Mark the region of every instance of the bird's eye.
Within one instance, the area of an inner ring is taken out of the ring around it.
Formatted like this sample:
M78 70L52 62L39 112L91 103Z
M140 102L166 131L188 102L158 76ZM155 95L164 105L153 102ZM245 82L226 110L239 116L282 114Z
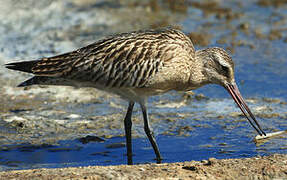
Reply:
M230 70L228 66L227 67L225 60L223 59L222 61L222 57L214 55L212 57L214 63L215 61L215 65L216 69L218 72L219 73L229 78L230 76Z
M225 66L221 66L222 68L223 74L227 77L229 77L229 68Z

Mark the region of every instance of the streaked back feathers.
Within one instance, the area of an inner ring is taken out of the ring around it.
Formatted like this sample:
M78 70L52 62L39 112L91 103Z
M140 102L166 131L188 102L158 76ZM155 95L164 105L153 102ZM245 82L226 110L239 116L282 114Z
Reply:
M22 62L7 64L6 67L12 69L32 73L37 76L44 76L71 79L72 80L87 81L100 84L107 87L144 87L150 78L156 74L164 65L165 63L173 58L177 51L185 51L183 52L194 56L194 48L191 40L180 31L172 29L163 29L159 30L153 30L124 33L106 38L72 52L48 58L43 58L37 61ZM32 81L36 84L38 82Z

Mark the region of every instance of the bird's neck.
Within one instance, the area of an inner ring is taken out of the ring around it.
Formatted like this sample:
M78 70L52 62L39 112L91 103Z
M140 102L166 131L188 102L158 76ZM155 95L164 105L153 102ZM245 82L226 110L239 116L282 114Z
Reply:
M195 58L193 63L190 66L190 75L189 80L188 87L190 90L199 88L200 87L210 83L208 78L206 76L204 72L204 65L202 60L198 58Z

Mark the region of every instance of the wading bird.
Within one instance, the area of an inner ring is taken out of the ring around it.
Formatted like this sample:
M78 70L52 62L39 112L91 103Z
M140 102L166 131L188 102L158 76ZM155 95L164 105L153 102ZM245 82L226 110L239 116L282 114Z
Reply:
M108 37L80 49L56 56L29 61L18 62L6 64L7 68L34 74L35 76L20 84L19 87L28 86L36 84L43 85L64 85L82 87L93 87L98 89L116 94L129 102L124 122L126 141L128 164L132 164L132 144L131 134L132 122L131 120L133 108L135 103L139 103L143 114L144 125L144 129L156 155L157 162L160 163L162 159L155 139L150 127L146 105L146 101L149 96L161 94L171 90L184 91L192 90L211 83L223 86L230 94L247 119L260 136L265 134L243 99L237 87L234 77L234 64L231 58L225 50L217 47L204 49L195 51L194 47L190 38L180 31L173 29L160 29L154 30L140 31L120 34Z

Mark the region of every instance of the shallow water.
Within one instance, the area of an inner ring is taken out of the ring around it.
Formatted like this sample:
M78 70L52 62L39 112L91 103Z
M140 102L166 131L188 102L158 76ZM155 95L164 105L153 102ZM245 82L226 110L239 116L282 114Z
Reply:
M1 150L0 160L1 164L1 170L21 169L40 168L71 167L93 165L117 165L126 164L125 148L124 143L124 138L115 137L102 142L92 142L87 144L83 144L77 140L71 141L59 141L59 146L44 145L40 147L25 144L5 146L5 150ZM267 155L275 153L286 153L287 149L280 149L280 143L287 140L274 140L263 145L257 147L249 137L240 137L236 136L231 133L220 134L213 128L209 128L207 133L203 136L202 135L185 137L169 136L160 135L156 138L163 157L163 163L172 162L181 162L191 160L202 160L214 157L219 159L226 158L234 158L251 157L259 155ZM133 154L134 164L139 164L155 162L155 157L152 149L148 141L142 138L138 138L133 141L134 156ZM215 140L209 137L216 137Z
M182 103L177 97L176 93L171 93L151 100L149 104L152 124L160 150L164 159L163 162L176 162L207 159L211 157L222 158L231 158L250 157L258 155L266 155L274 153L287 153L286 134L256 144L253 140L256 133L245 119L238 112L235 105L231 99L216 99L202 100ZM123 129L114 128L104 131L100 129L92 129L89 135L95 137L102 132L104 135L115 134L107 138L100 138L106 141L96 142L91 141L83 142L78 140L88 135L79 130L71 134L63 134L64 138L70 140L58 140L54 143L51 139L56 140L57 132L37 135L33 134L30 138L34 139L51 138L50 140L34 141L29 141L29 138L22 137L22 140L11 138L9 143L1 146L0 153L0 164L1 170L16 169L64 167L75 166L100 165L111 165L126 164L126 158L125 139L123 136ZM255 103L248 99L250 105L266 132L270 132L287 129L286 119L287 115L286 110L286 104L276 103L267 103L265 99ZM155 162L155 156L153 150L143 132L142 123L136 123L132 130L135 135L133 142L134 164ZM69 106L69 111L75 112L82 115L87 113L87 108L83 105ZM158 101L159 98L165 100L169 97L175 101L173 104L165 101ZM71 122L67 121L67 129L71 129L76 131ZM133 115L141 120L140 113L136 111ZM273 111L281 114L268 117ZM33 131L41 130L40 126ZM73 109L77 109L82 112L73 111ZM102 115L108 114L114 112L106 112ZM22 132L11 132L21 134ZM77 119L79 122L84 120ZM122 122L118 119L120 125Z
M87 2L75 1L45 1L46 3L30 0L23 4L5 2L0 8L6 5L0 16L0 33L4 35L0 39L0 65L9 62L13 59L30 59L58 54L84 46L107 34L145 28L170 25L179 25L185 33L196 32L203 35L208 45L196 44L197 49L213 46L223 47L231 51L236 65L235 74L239 89L266 132L287 130L287 70L287 29L287 4L262 6L256 1L223 1L208 6L195 4L198 1L189 1L187 6L174 6L163 1L144 1L138 4L131 1L122 1L118 4L111 1ZM35 87L25 90L13 87L30 76L0 68L1 95L0 116L0 170L55 167L126 164L124 141L123 120L127 103L113 96L96 91L67 88ZM148 104L151 122L160 149L165 162L173 162L208 159L209 157L222 158L236 158L287 152L286 134L256 145L252 140L256 133L241 114L231 98L223 88L215 85L209 85L194 91L196 95L172 92L167 94L150 98ZM154 163L155 156L143 130L140 110L137 105L134 112L133 141L134 163ZM77 140L88 135L104 138L105 142L91 142L84 144ZM13 13L9 13L9 8L14 9ZM38 8L33 8L31 4Z

